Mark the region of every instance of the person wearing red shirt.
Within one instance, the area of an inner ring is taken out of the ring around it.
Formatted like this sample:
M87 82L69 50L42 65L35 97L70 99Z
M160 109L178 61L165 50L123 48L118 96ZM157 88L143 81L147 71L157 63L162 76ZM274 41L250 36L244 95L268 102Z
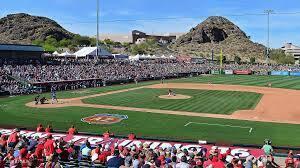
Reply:
M134 140L136 137L134 133L130 133L128 136L129 141L130 140Z
M69 129L67 133L70 135L74 135L78 132L77 131L74 125L72 125Z
M35 155L38 161L39 162L43 162L43 156L44 146L44 142L40 141L36 147L34 154L34 157Z
M55 150L55 142L52 138L52 136L53 135L49 134L47 135L47 139L44 145L44 153L46 157L47 158L48 158L54 154Z
M45 130L46 133L50 133L54 131L53 130L51 126L52 125L48 125L46 129Z
M57 148L56 151L57 155L58 154L60 159L63 161L68 161L69 154L67 150L62 146L59 146L58 150Z
M212 164L213 168L225 168L225 165L223 161L222 163L222 161L218 159L218 160L212 162Z
M38 132L44 132L44 128L43 128L42 124L39 124L36 130Z
M103 152L99 155L98 156L98 160L101 161L99 162L103 164L106 163L107 157L111 155L111 151L109 150L109 146L107 145L105 145Z
M293 167L294 165L293 153L294 152L290 151L287 158L285 160L286 167Z
M7 143L8 147L14 148L16 144L17 144L19 139L19 134L18 136L19 130L18 129L14 129L13 133L9 136Z

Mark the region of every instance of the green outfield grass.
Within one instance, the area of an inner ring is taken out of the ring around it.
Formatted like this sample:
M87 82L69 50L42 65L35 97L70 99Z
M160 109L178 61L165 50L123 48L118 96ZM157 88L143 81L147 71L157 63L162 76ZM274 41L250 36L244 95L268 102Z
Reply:
M143 113L128 111L100 109L79 107L70 107L51 109L39 109L26 107L25 104L33 99L35 95L20 96L5 98L0 98L0 126L35 128L39 122L45 125L50 124L57 130L66 130L72 124L76 125L80 131L95 133L100 133L106 130L110 130L120 135L126 135L131 132L135 132L139 136L166 138L177 140L203 140L233 143L258 144L262 144L264 139L268 138L272 139L274 145L291 146L300 146L300 125L257 122L196 117L157 114L151 113ZM264 86L267 82L272 81L274 87L278 87L296 89L300 89L300 78L290 77L237 76L213 76L211 77L203 77L172 80L172 82L199 82L206 83L207 81L215 83L234 84ZM100 125L91 125L81 122L81 118L102 113L107 113L124 114L128 115L128 119L116 124L104 126ZM65 98L76 97L122 89L132 88L137 86L153 84L158 82L146 82L138 85L133 84L116 86L101 88L86 89L78 91L57 92L58 98ZM204 123L208 123L211 125L193 124L184 127L189 122ZM247 128L238 128L241 127L249 127L254 128L250 134ZM228 127L223 125L239 126L237 127ZM46 93L48 97L49 99L50 94ZM220 124L215 126L210 124Z
M240 85L259 86L266 87L268 83L272 83L272 87L279 88L283 88L299 90L300 88L300 77L284 76L268 76L240 75L214 75L210 76L205 76L189 78L177 80L173 80L172 82L176 82L197 83L208 83L221 84Z
M84 103L101 104L119 106L133 107L142 108L159 109L166 110L183 111L194 112L209 113L224 114L230 114L238 110L254 109L256 105L259 101L262 95L257 93L249 92L227 91L205 90L179 89L173 89L177 94L181 94L190 96L192 97L188 99L178 100L162 99L158 97L161 95L167 95L167 89L156 89L142 88L142 89L102 96L93 98L85 99Z

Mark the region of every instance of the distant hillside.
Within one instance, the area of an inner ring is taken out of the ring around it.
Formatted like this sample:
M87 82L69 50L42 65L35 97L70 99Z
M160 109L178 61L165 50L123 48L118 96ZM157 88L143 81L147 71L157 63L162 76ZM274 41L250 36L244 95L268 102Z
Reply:
M226 18L218 16L211 16L191 30L187 34L183 35L177 39L175 43L170 46L169 48L175 51L179 54L186 55L197 55L211 58L210 57L212 48L214 50L215 54L219 53L221 48L223 49L223 54L226 56L227 60L233 60L235 56L239 57L244 61L249 61L251 57L255 57L257 61L264 61L264 53L265 47L260 44L252 42L246 34L237 26Z
M33 40L45 40L47 36L52 36L58 41L64 39L70 39L75 35L68 31L63 28L56 22L50 19L45 17L33 16L22 13L18 14L12 14L0 19L0 43L10 43L27 44L31 44Z

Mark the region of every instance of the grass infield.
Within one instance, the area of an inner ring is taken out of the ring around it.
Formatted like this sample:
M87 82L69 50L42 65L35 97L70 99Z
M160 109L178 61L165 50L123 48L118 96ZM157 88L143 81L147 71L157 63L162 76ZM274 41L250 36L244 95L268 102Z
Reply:
M100 133L106 130L109 130L117 134L126 135L131 132L135 132L139 136L166 138L181 140L202 140L215 141L227 143L262 144L264 139L268 138L272 139L273 144L279 146L300 146L300 125L290 124L282 124L246 121L195 117L169 115L149 113L143 113L128 111L101 109L78 107L68 107L52 109L39 109L26 107L25 103L32 101L35 95L20 96L5 98L0 98L0 127L20 127L35 128L39 122L45 125L50 124L57 130L66 130L73 123L80 131L85 132ZM272 81L272 86L276 87L296 89L300 89L300 78L293 77L261 76L212 76L206 77L189 78L177 80L172 80L172 82L186 82L190 83L197 82L205 83L209 82L216 83L250 85L261 86L265 86L267 82ZM128 115L128 119L116 124L108 125L91 125L81 122L81 118L87 117L96 114L102 113L123 114ZM101 88L95 88L75 91L57 92L58 98L66 98L75 97L116 90L137 87L134 83L129 85L124 85ZM236 127L218 126L219 125L227 125L254 128L250 135L247 130ZM159 82L144 82L137 86L153 84ZM192 124L185 127L188 122L203 123L209 124ZM49 99L50 94L46 93L48 97Z
M249 92L228 91L206 90L180 89L173 89L178 94L187 95L192 97L188 99L180 99L176 100L164 99L159 98L160 95L166 95L168 91L165 89L154 89L144 88L136 90L108 95L92 98L85 99L84 101L85 103L110 105L143 108L157 109L168 110L180 111L197 112L205 113L226 114L230 114L238 110L242 110L253 109L259 101L262 95L257 93Z

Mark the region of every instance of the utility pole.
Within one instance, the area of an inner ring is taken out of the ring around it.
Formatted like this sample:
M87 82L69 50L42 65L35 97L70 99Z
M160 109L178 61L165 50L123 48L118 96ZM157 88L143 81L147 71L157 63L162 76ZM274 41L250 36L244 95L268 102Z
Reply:
M270 10L266 10L263 12L267 14L267 23L268 27L267 34L267 44L266 59L266 63L270 62L269 61L270 51L270 14L271 14L275 11L268 9Z
M98 54L99 50L99 0L97 0L97 30L96 45L96 49L97 47L96 52L96 56L98 60L99 52Z

